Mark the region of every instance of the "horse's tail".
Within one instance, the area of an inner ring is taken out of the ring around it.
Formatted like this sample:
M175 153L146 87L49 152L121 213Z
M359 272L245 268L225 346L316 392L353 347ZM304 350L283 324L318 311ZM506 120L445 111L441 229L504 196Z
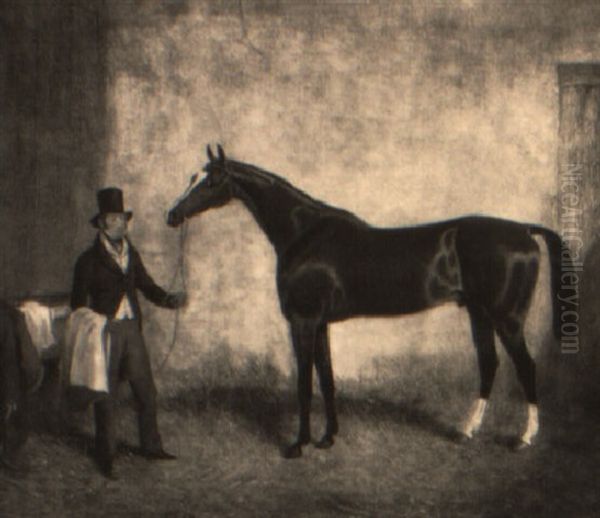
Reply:
M531 235L541 235L544 239L548 249L551 272L551 287L553 314L553 331L556 338L560 338L561 334L560 300L561 278L561 269L563 261L571 262L571 258L569 250L567 246L556 232L542 226L534 225L529 227Z

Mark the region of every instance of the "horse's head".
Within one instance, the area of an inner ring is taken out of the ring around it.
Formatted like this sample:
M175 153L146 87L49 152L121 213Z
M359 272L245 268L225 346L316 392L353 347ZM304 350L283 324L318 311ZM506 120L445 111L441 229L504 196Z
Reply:
M210 146L207 146L208 161L202 170L207 174L200 180L197 174L193 175L187 189L177 200L168 213L167 222L170 226L177 227L186 219L212 208L223 206L231 200L232 194L231 177L226 167L226 160L222 147L218 144L218 157L214 156Z

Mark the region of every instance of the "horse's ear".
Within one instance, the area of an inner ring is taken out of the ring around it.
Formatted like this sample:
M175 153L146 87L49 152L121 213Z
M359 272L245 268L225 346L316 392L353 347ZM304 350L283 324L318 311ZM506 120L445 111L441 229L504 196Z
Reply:
M226 161L225 160L225 155L222 146L219 144L217 144L219 159L222 162Z
M210 144L208 144L207 147L207 154L209 161L213 161L214 159L215 158L210 146Z

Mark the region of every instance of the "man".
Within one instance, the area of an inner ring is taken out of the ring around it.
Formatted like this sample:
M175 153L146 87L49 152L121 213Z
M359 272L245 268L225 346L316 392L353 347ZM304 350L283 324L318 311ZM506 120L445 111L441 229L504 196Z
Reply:
M128 224L133 212L123 210L123 195L120 189L112 187L98 191L97 198L99 213L91 219L91 224L99 230L95 243L78 258L75 268L71 301L72 310L85 306L100 314L106 316L110 342L108 376L109 396L94 402L95 422L96 459L102 472L109 478L113 478L113 461L115 454L115 431L114 414L119 380L128 380L138 406L139 435L142 454L150 459L174 459L174 456L164 451L157 424L156 393L150 362L142 334L142 317L137 295L138 288L152 303L162 307L174 309L185 304L185 293L167 293L155 283L146 270L138 253L127 237Z

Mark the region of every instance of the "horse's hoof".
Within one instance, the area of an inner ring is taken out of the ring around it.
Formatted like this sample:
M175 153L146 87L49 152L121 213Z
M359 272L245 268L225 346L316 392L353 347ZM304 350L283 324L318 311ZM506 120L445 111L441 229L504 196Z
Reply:
M334 444L334 439L333 435L327 434L325 434L315 445L316 448L323 449L327 449L331 448Z
M298 458L302 456L302 447L300 443L295 443L285 448L283 452L283 457L287 459L291 459Z

